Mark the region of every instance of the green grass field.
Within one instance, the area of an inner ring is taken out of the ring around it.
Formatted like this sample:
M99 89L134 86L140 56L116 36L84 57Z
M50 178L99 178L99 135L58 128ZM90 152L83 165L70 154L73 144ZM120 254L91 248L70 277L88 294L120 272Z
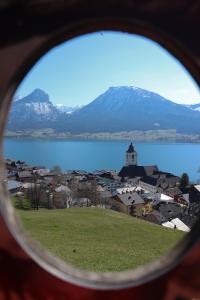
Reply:
M29 211L17 210L24 226L33 238L37 240L53 253L63 260L83 269L97 272L120 271L136 267L154 260L160 256L173 246L176 242L184 236L182 232L164 228L123 214L108 210L93 208L71 208L60 210L51 210L41 209L38 211Z

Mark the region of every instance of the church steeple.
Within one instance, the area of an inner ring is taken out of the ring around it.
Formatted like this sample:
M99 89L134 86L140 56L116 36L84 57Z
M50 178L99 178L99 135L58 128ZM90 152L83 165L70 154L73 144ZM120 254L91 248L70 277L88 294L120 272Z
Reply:
M133 165L137 165L137 153L134 149L133 144L132 146L132 141L131 144L129 146L128 150L126 152L126 166Z
M134 148L132 144L132 141L131 144L130 144L128 149L127 152L127 153L131 153L134 152Z

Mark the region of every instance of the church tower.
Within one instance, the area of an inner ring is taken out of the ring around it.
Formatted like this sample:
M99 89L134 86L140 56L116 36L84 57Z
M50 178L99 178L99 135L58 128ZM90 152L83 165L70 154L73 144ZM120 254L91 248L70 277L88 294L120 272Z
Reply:
M128 150L126 152L126 166L133 165L137 165L137 153L134 149L133 144L132 146L132 141L131 144L129 146Z

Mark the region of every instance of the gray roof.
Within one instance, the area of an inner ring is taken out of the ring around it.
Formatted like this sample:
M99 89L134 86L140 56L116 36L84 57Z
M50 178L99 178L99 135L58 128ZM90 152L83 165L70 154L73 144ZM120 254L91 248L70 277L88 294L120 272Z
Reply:
M131 178L138 177L143 177L148 175L152 175L154 171L156 171L159 169L155 166L144 166L134 165L131 165L127 166L123 166L118 175L121 177L127 177Z
M163 203L158 204L158 209L159 211L167 220L172 219L178 217L179 217L182 212L182 209L180 205L176 203L170 203L172 202L165 203L161 202Z
M157 172L156 171L156 175L155 172L153 175L141 177L143 178L139 179L143 182L153 186L160 186L166 189L166 188L171 187L171 188L174 187L179 180L179 178L173 175L171 176L170 174L169 176L162 172L161 173Z
M18 172L19 179L20 178L27 178L32 177L32 173L31 172L26 170L27 171L22 171Z
M141 218L143 219L150 222L157 224L160 224L168 220L158 211L156 210L152 211L151 213L147 214Z
M129 205L135 204L134 205L140 204L144 204L144 200L136 193L132 192L134 193L129 193L117 195L117 196L124 204L128 206Z
M131 178L138 177L142 177L146 175L146 174L145 170L143 166L131 165L127 166L125 166L120 170L119 175L121 177L127 177Z
M140 181L148 184L152 186L157 186L158 184L158 178L154 178L153 176L145 176L141 178Z
M162 212L155 210L151 213L155 218L156 218L159 224L161 224L161 223L166 221L167 219L166 218L162 213Z
M8 180L7 183L7 187L8 191L12 191L11 190L20 188L22 185L21 183L15 180Z

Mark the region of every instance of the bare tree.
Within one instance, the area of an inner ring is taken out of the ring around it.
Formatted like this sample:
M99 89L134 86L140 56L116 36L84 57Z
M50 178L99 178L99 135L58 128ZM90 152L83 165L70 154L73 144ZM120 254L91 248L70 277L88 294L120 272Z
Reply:
M40 185L37 184L37 179L38 181L37 174L38 173L34 173L32 178L31 187L31 202L34 210L38 210L39 208L40 191Z
M91 204L95 206L97 206L100 202L100 200L98 190L98 185L96 181L95 180L91 180L93 181L83 183L80 185L77 191L77 196L80 198L87 198L91 200Z
M90 198L92 202L92 205L97 206L99 203L100 205L100 199L98 191L98 185L96 181L94 180L90 182L90 196L91 194Z
M51 172L52 172L56 175L62 175L62 171L60 166L56 165L52 168Z
M180 187L184 189L184 190L188 189L189 185L189 177L187 173L183 173L180 180Z

